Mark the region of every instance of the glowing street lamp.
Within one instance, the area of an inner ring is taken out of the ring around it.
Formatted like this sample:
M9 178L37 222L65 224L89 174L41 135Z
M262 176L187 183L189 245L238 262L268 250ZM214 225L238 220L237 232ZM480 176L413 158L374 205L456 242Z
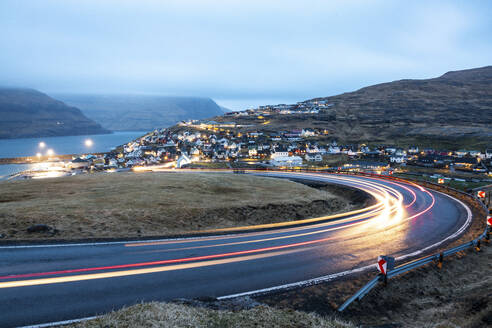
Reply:
M87 147L91 147L93 145L93 141L90 139L86 139L85 142L85 146Z
M38 159L40 159L42 155L42 154L38 152L36 155Z
M42 149L46 147L46 146L45 142L40 142L39 144L39 148L41 148Z
M54 154L54 150L52 149L48 149L46 154L48 155L46 156L53 156Z

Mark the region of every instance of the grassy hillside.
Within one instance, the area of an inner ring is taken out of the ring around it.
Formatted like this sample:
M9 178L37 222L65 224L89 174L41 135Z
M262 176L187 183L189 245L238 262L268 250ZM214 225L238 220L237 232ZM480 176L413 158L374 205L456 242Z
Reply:
M442 149L475 148L483 150L492 146L492 66L453 72L449 72L438 78L423 80L403 80L370 86L356 91L330 97L323 97L307 100L309 102L322 100L332 105L321 109L318 114L294 114L286 115L274 114L263 120L251 115L239 117L214 117L216 121L234 121L239 124L254 126L243 130L256 130L266 132L286 131L303 128L315 128L327 130L328 134L319 139L330 141L335 139L343 143L396 144L403 146L416 144L423 147L433 147Z
M170 126L182 120L195 119L201 119L223 114L223 110L210 98L185 97L176 97L141 95L79 95L59 94L55 96L72 105L80 108L89 117L99 123L104 127L113 131L134 130L150 131L157 128L162 128Z
M323 112L334 116L334 121L327 124L329 128L343 127L343 131L339 132L341 138L353 140L363 139L384 140L401 140L406 143L421 142L425 139L439 139L445 143L487 143L492 141L492 65L481 68L451 72L445 74L437 78L422 80L403 80L366 87L354 92L346 93L331 97L318 98L314 100L324 100L334 105Z
M345 200L343 191L337 190L337 197L331 193L286 180L245 175L219 174L159 173L107 173L50 179L8 181L0 183L0 234L4 234L4 239L33 239L52 237L61 238L126 237L178 234L183 232L252 225L317 217L350 209L360 204L352 204ZM58 230L54 236L43 234L30 234L25 230L33 224L46 224Z
M109 133L109 131L103 128L98 124L83 115L81 111L77 108L68 106L62 102L54 99L38 91L30 89L0 88L0 115L2 118L0 121L0 138L19 138L34 137L57 136L92 134L100 134Z

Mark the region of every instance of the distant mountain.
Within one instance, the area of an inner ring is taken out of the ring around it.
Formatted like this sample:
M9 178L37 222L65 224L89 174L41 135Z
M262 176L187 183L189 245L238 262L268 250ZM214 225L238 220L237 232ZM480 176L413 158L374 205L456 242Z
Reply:
M78 108L68 106L62 102L54 99L36 90L31 89L11 88L0 88L0 139L57 136L93 134L104 134L110 132L82 114Z
M79 107L88 117L99 123L105 128L115 131L122 131L139 130L148 131L158 128L168 127L182 120L195 119L201 119L223 114L222 110L211 98L181 97L153 96L147 95L88 95L66 94L59 94L55 96L71 105Z
M226 107L222 106L219 105L219 106L224 113L232 112L232 110Z

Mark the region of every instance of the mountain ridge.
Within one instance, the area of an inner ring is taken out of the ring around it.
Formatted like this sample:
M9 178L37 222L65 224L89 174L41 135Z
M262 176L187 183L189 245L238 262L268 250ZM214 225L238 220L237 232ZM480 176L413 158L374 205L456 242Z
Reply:
M95 134L106 134L112 132L102 128L100 125L86 117L78 108L69 106L61 101L54 99L39 91L31 88L7 87L0 87L0 112L2 119L0 122L0 139L60 136Z
M154 95L133 95L129 94L111 95L79 94L55 94L56 97L81 109L83 113L106 128L114 131L143 130L148 131L169 126L183 120L196 119L201 119L222 114L225 112L211 98L203 97L177 97Z

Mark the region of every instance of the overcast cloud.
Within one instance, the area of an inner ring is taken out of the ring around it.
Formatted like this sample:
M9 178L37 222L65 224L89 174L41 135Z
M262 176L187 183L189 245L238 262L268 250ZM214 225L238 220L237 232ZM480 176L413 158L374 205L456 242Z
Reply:
M142 93L212 97L221 104L238 109L250 105L298 101L318 96L326 96L353 90L369 84L405 78L426 78L442 75L445 71L492 65L492 6L490 1L208 1L158 1L46 0L40 1L0 0L0 85L32 87L48 93L72 92L91 93Z

